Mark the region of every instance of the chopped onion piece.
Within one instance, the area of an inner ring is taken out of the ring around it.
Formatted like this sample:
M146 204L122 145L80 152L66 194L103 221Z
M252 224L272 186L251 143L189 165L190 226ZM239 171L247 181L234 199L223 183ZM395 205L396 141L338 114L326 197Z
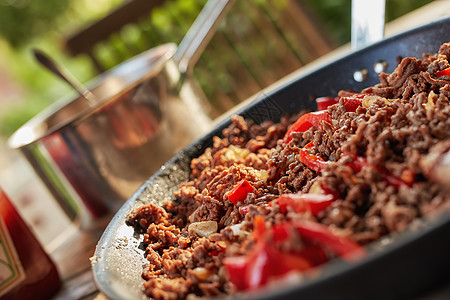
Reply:
M196 222L189 225L188 230L189 234L193 234L194 233L201 237L210 237L208 236L218 231L218 226L217 222L213 221L202 221L200 222Z

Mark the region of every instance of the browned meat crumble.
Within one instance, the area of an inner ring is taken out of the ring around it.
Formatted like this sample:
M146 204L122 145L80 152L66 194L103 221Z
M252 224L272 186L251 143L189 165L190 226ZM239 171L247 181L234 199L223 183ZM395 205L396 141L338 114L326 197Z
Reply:
M352 97L353 92L341 91L339 103L327 107L332 122L324 122L303 132L292 132L290 141L283 140L288 129L302 113L290 117L286 116L277 124L270 122L256 124L239 116L232 117L232 124L223 131L223 137L214 137L212 146L199 157L192 160L190 181L181 185L175 195L178 203L168 202L163 208L148 204L128 214L128 223L144 231L148 264L143 272L145 294L156 299L179 299L196 296L218 296L236 293L238 288L232 283L224 265L224 258L247 255L256 244L253 229L256 216L263 216L267 227L293 220L307 220L326 225L336 235L348 238L360 245L366 245L383 237L403 230L415 220L449 205L450 196L434 171L437 160L450 152L450 75L436 76L436 73L449 67L450 44L443 44L437 54L425 54L422 59L404 58L392 74L380 74L380 84L364 89L362 103L355 111L348 111L342 97ZM319 186L319 192L332 191L335 198L331 204L317 214L306 211L283 210L273 201L283 194L300 193L316 193ZM326 167L319 172L307 166L298 158L300 151L309 145L309 153L326 161ZM244 178L254 188L243 200L235 203L229 200L229 192ZM276 246L287 253L305 245L301 237ZM360 169L354 167L358 160L363 165Z

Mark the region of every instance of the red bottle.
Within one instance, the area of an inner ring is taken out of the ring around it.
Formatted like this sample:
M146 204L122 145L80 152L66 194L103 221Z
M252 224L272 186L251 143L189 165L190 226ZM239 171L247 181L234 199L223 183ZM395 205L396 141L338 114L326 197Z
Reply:
M57 291L61 285L60 278L55 265L40 244L16 210L3 190L0 189L0 295L0 299L27 299L42 300L47 299Z

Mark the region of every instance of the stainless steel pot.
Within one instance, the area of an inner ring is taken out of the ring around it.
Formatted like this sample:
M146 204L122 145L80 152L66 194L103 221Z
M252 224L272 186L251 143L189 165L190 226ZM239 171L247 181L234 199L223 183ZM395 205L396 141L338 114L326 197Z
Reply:
M178 47L174 44L165 44L151 49L127 61L90 82L88 86L98 101L92 106L84 98L69 96L56 102L17 130L8 141L10 147L21 151L72 221L81 221L83 227L92 227L105 217L116 211L133 192L168 159L196 138L204 134L211 127L203 92L189 77L189 73L227 8L233 1L215 0L207 3Z

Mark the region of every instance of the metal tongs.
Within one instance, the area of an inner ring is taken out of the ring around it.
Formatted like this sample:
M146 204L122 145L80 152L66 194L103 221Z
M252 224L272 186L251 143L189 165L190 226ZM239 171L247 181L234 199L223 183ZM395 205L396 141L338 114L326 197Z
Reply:
M352 50L360 49L374 42L381 40L384 36L385 14L385 0L352 0L351 15L351 42Z

